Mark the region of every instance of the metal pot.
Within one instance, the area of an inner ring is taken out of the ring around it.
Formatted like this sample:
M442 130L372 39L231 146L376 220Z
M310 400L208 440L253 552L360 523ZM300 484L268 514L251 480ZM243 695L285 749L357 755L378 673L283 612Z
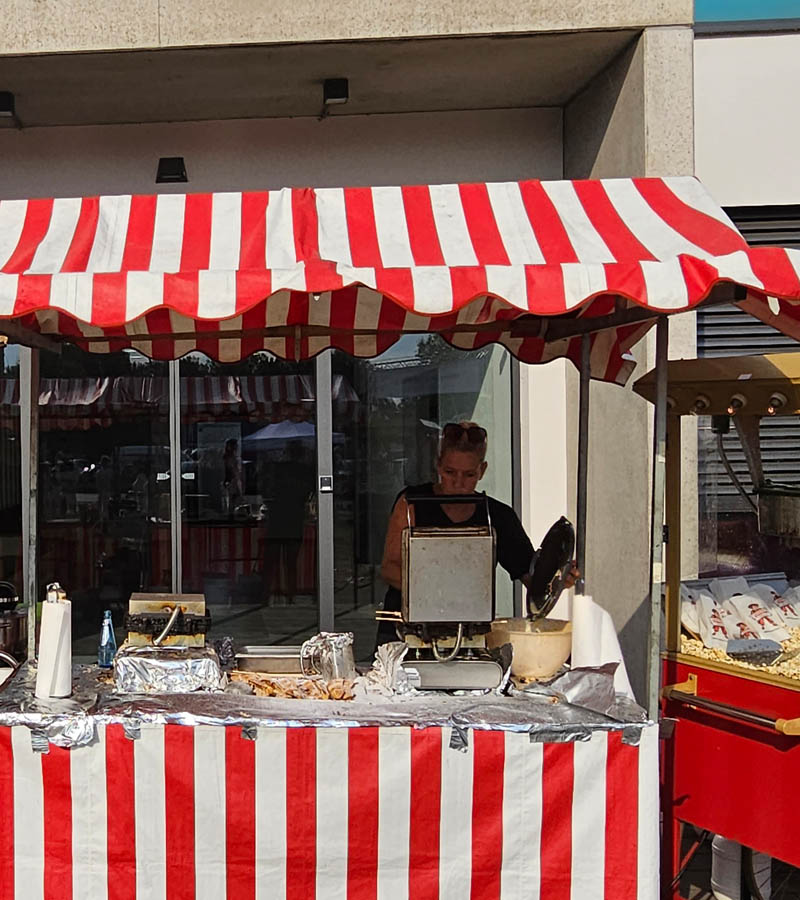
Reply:
M0 615L13 611L17 605L19 601L18 593L16 588L11 582L5 581L0 581Z

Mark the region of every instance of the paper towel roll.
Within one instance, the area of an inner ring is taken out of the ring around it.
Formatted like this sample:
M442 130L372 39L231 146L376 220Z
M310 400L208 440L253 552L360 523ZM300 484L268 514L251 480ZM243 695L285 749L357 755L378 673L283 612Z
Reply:
M611 615L589 596L583 595L575 595L572 601L572 627L573 631L571 661L572 667L595 667L611 662L619 663L615 676L615 690L635 700L629 681L616 630Z
M42 611L35 695L42 699L68 697L72 691L71 622L71 604L68 600L59 602L43 602Z

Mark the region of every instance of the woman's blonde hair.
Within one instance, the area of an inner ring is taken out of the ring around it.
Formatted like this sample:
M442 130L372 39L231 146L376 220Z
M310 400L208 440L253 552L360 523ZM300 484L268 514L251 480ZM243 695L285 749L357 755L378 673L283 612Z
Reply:
M465 420L455 423L449 423L443 427L439 445L438 461L440 460L445 452L449 450L474 453L478 456L480 462L484 462L487 450L488 440L486 429L472 421Z

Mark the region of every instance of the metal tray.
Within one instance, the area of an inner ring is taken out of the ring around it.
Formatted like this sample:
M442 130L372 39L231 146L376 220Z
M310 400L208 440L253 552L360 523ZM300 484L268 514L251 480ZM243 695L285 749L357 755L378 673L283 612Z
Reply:
M236 668L242 671L251 671L272 674L301 674L300 645L286 645L264 646L247 645L240 648L236 655Z

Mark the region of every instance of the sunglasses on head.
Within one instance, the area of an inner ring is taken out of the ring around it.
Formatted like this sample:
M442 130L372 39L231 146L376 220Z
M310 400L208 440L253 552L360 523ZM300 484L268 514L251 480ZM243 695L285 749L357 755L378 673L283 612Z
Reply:
M487 432L483 427L475 425L465 426L459 423L448 423L443 427L442 436L447 440L458 440L465 434L469 442L475 444L483 444L487 439Z

